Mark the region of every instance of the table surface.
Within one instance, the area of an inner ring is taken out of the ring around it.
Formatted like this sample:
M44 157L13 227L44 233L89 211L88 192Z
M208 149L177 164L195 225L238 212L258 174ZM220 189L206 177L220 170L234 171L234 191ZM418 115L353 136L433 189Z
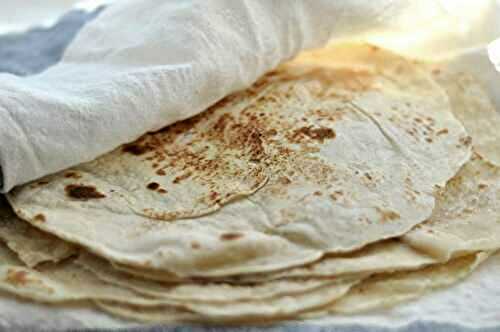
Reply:
M73 11L64 16L53 26L49 28L37 28L23 33L0 35L0 72L10 73L23 76L37 73L58 62L66 46L82 26L98 14L99 10L93 12ZM190 332L213 331L255 331L259 330L301 332L331 331L338 332L372 331L377 332L393 331L404 332L429 331L461 331L465 332L478 330L459 325L440 323L428 320L414 322L393 328L379 327L364 323L366 321L362 320L357 323L344 323L340 325L333 326L326 324L317 325L312 323L289 323L282 325L266 327L231 327L221 328L193 326L161 327L139 327L128 329L122 329L122 331L145 331L156 332L171 331L181 332L185 330ZM15 326L5 327L0 318L0 331L7 331L20 330L32 331L37 329L24 327L22 323ZM481 330L488 331L500 331L496 326ZM97 329L92 331L105 331Z

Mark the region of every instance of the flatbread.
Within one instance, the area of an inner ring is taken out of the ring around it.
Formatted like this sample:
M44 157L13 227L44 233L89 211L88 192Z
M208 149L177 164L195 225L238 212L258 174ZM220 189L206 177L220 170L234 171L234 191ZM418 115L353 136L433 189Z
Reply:
M383 241L349 254L339 255L329 255L317 262L303 266L267 273L259 273L223 278L224 281L234 283L264 282L272 280L291 278L316 278L338 276L360 273L366 274L406 270L415 270L429 265L446 262L450 259L480 251L492 251L500 248L500 168L475 153L470 161L464 165L454 178L449 181L445 187L436 193L436 207L429 219L398 239ZM119 270L151 280L168 280L169 275L165 275L161 272L122 266L118 266Z
M162 306L195 312L207 316L230 320L246 317L270 317L295 313L324 305L342 296L354 285L362 280L365 276L356 276L340 279L281 281L260 285L236 286L221 284L194 284L164 285L160 293L149 292L148 294L141 290L137 292L128 288L121 287L102 281L92 272L71 260L58 264L47 264L36 269L25 267L6 246L0 243L0 290L31 300L48 303L62 303L89 300L117 301L122 303L147 307ZM289 298L295 298L299 301L292 304Z
M240 275L205 279L209 280L218 280L234 284L259 283L282 279L309 278L323 278L362 273L374 273L398 270L412 270L432 264L438 263L437 259L396 239L392 239L379 242L349 254L331 254L318 261L302 266L271 272ZM162 271L141 269L113 263L107 263L113 267L115 282L129 275L135 276L141 279L163 282L167 281L174 282L182 282L182 280ZM85 261L81 262L90 266L96 264L94 255L85 255ZM102 276L105 280L111 281L110 275L101 270ZM118 271L122 272L117 276Z
M485 89L481 85L481 83L472 76L466 73L456 71L446 67L446 65L435 65L429 67L434 78L445 90L450 97L451 104L454 115L462 122L467 131L473 139L473 144L476 151L481 155L496 165L500 165L500 130L500 114L495 108Z
M67 242L58 239L49 233L43 232L18 218L13 212L3 195L0 195L0 240L4 241L9 248L14 251L27 266L32 267L44 262L58 262L68 257L76 254L78 250L75 246Z
M430 219L402 237L403 241L414 247L431 255L445 261L456 256L480 250L484 251L497 250L500 246L500 168L476 154L447 185L445 189L439 192L436 207Z
M332 283L331 279L322 279L298 278L291 280L279 280L262 283L250 283L238 285L230 284L223 281L214 282L208 280L204 281L200 280L196 281L186 280L182 283L177 284L175 283L155 282L134 277L116 270L107 262L93 255L83 253L76 263L90 271L103 281L109 283L133 290L141 294L157 298L163 298L181 301L221 303L236 301L259 300L272 298L280 296L292 296L314 290ZM339 278L339 283L343 280ZM349 277L346 279L353 279Z
M326 312L316 314L320 316L333 313L357 313L377 309L391 307L403 302L415 299L440 288L447 287L454 284L470 275L480 264L486 260L490 253L478 253L478 254L461 257L453 260L445 264L433 266L421 270L410 272L403 272L387 275L379 275L367 280L356 287L347 295L334 303L326 309Z
M470 139L462 126L452 115L446 94L421 70L409 61L388 52L364 46L350 48L351 54L360 54L361 69L338 68L291 63L269 75L251 89L233 96L196 118L143 138L93 162L15 190L8 197L17 214L37 227L69 241L80 244L97 254L118 263L167 271L181 277L213 277L278 270L313 262L326 253L350 252L373 242L401 235L430 216L434 205L434 186L443 186L470 157ZM193 154L237 169L226 174L223 167L211 175L195 169L200 160L188 165L187 161L161 160L169 151L176 156L187 155ZM158 167L168 171L166 177L158 175ZM191 173L187 182L182 175ZM42 215L44 223L35 218ZM372 52L376 61L370 62Z
M433 290L449 286L465 278L481 263L488 257L490 253L479 253L455 259L447 263L435 265L416 271L377 275L355 286L344 296L322 308L302 313L299 318L304 319L310 319L338 313L355 313L394 306L399 303L417 298ZM100 308L108 312L121 317L153 323L168 323L173 321L175 316L170 307L161 306L150 308L139 306L132 306L117 302L103 301L96 302ZM215 316L207 321L216 322L228 314L222 311L222 316L218 316L221 310L230 310L226 307L214 307ZM297 318L286 315L287 309L283 308L277 315L264 316L264 319L278 319ZM247 321L255 323L252 316L241 316L238 321ZM297 304L301 299L290 299L290 303ZM259 310L259 319L262 312Z

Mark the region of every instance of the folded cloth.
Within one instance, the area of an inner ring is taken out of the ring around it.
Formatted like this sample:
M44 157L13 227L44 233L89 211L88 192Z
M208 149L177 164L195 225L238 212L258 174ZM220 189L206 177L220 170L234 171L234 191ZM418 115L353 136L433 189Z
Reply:
M435 18L439 7L434 0L384 0L374 1L352 0L240 0L137 0L118 2L107 9L83 29L68 48L60 63L40 74L24 78L6 74L0 75L0 165L3 177L0 191L7 192L15 186L95 158L150 131L154 131L172 123L195 115L228 94L249 86L261 75L304 49L318 47L334 37L343 37L387 27L388 22L418 26L411 18L421 21ZM406 21L393 21L404 13ZM435 11L417 9L434 7Z

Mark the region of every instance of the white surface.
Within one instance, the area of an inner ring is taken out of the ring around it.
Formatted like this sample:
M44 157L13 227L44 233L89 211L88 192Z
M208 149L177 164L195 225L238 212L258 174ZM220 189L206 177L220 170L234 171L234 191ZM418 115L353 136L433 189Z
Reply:
M265 72L304 49L322 45L332 37L340 37L380 30L401 29L405 31L451 15L433 0L380 0L375 2L356 0L281 1L257 0L238 1L226 0L196 0L182 1L144 0L140 1L120 1L106 10L84 28L68 48L61 62L39 75L21 78L6 74L0 75L0 141L10 143L0 145L0 162L4 177L4 190L9 190L14 186L95 158L127 142L133 141L145 132L155 130L198 113L230 93L247 87Z

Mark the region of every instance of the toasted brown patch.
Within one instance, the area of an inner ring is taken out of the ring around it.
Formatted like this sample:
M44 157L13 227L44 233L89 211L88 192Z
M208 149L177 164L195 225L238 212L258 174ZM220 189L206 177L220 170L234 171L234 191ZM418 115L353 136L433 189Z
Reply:
M39 214L35 215L33 219L34 221L42 223L46 221L46 217L42 214Z
M67 195L72 198L82 200L97 199L101 199L106 197L106 196L98 191L97 191L96 187L83 185L72 184L67 186L66 186L65 190Z
M156 174L161 176L165 176L166 174L166 172L162 169L161 169L157 171Z
M175 178L173 181L174 184L177 184L184 180L188 178L192 175L192 172L187 172Z
M392 221L400 218L401 217L397 212L390 210L385 210L380 208L376 208L377 212L381 215L381 222L383 222Z
M168 191L162 188L160 188L159 190L158 188L158 193L162 194L166 194L167 192Z
M10 269L9 269L6 276L5 281L10 284L16 286L21 286L26 285L29 281L28 277L28 273L25 271L18 271Z
M229 241L236 240L243 237L244 235L240 233L225 233L221 235L220 238L223 241Z
M468 137L462 138L459 140L462 145L465 146L469 146L472 142L472 138L470 136L466 136Z
M65 178L70 178L77 179L81 178L81 175L76 172L72 171L65 173Z
M343 194L343 191L339 190L337 191L336 191L331 194L330 193L330 197L333 201L337 201Z
M487 185L482 183L478 185L478 189L482 190L487 188L489 186Z
M142 155L151 150L150 147L149 147L145 145L140 145L136 143L131 143L123 146L122 149L123 152L132 154L137 156Z
M147 189L152 190L157 190L160 186L159 184L155 182L152 182L147 185Z
M308 138L320 141L322 143L326 139L335 139L336 135L335 131L330 128L322 127L318 128L314 128L311 126L307 127L303 127L294 131L290 141L299 142L302 137L308 137Z
M191 248L194 249L200 249L201 247L201 246L198 242L194 241L192 242L191 243Z
M278 179L278 180L280 184L286 185L292 183L292 182L288 177L284 176L283 176Z
M448 134L449 130L448 132L448 129L444 128L445 129L442 129L436 132L437 137L438 136L441 135Z

